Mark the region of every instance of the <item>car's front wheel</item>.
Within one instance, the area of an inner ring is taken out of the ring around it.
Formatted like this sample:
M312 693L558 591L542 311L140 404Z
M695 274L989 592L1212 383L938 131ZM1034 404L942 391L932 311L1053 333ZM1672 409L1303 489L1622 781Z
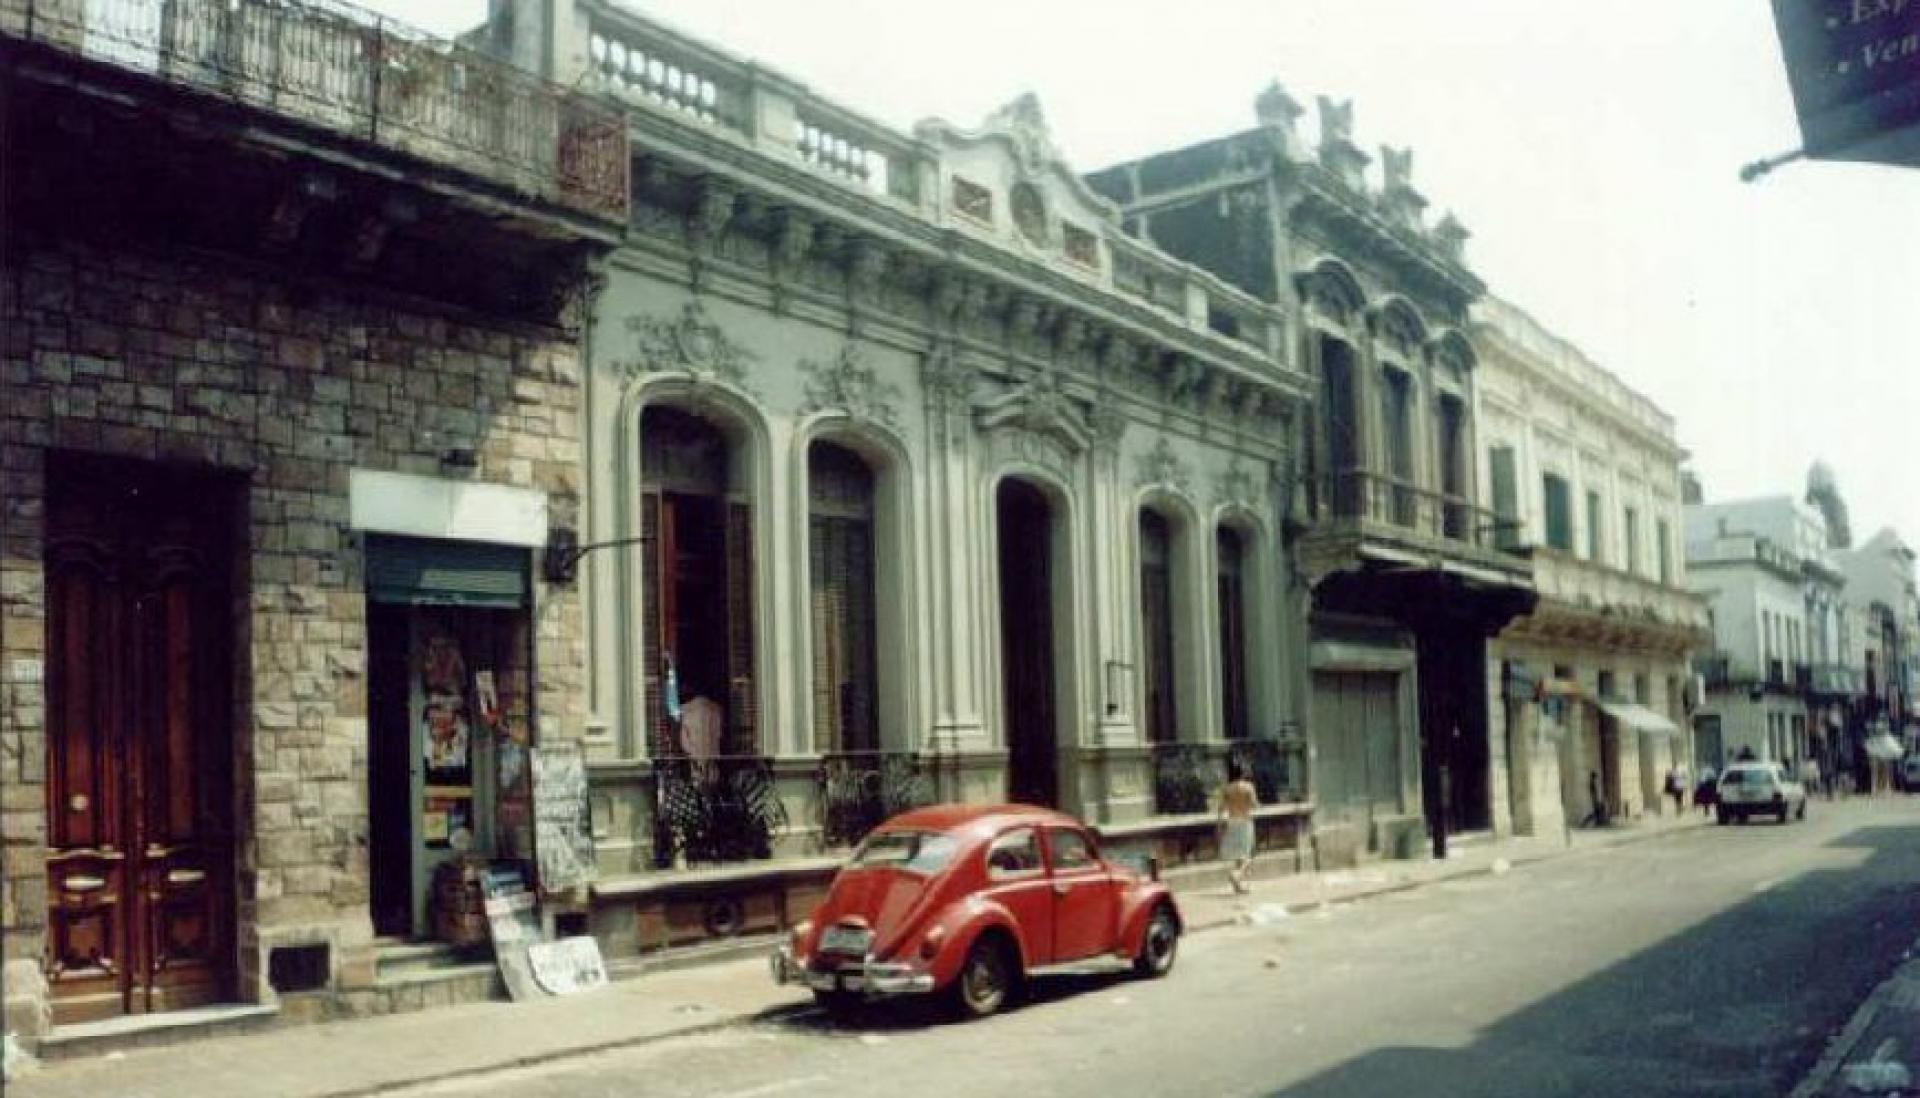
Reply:
M1016 977L1009 949L995 937L984 937L973 944L953 985L952 998L961 1015L968 1018L986 1017L1000 1010L1013 995Z
M1140 950L1133 963L1134 972L1144 978L1159 978L1170 972L1176 959L1180 933L1178 923L1173 914L1164 904L1155 910L1145 930Z

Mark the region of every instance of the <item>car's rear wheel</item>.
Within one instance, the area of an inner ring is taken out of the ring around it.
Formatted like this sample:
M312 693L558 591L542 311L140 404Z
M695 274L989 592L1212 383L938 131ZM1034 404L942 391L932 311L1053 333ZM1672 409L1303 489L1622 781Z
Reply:
M1727 809L1723 807L1716 810L1716 821L1718 825L1723 826L1728 825L1730 821L1730 815Z
M953 1003L962 1017L973 1018L985 1017L999 1011L1013 997L1016 975L1008 947L996 936L988 936L976 941L970 949L952 988Z
M1167 906L1163 904L1156 908L1145 929L1140 950L1133 963L1134 972L1144 978L1159 978L1171 971L1177 956L1180 932L1177 920Z

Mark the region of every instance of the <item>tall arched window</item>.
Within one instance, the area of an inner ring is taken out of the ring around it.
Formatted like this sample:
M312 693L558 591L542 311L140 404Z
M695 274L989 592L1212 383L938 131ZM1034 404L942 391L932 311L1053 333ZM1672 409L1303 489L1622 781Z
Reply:
M1248 686L1246 591L1244 539L1240 532L1229 526L1221 526L1217 532L1217 579L1223 726L1226 738L1239 741L1248 737L1250 729Z
M646 702L657 755L673 755L687 749L670 710L702 698L720 707L722 739L704 749L740 754L757 751L757 694L754 677L752 506L735 483L734 445L721 428L696 415L668 406L647 407L641 417L642 452L641 529L643 540L643 654Z
M879 747L874 541L875 475L858 453L828 442L814 442L809 450L809 542L813 701L813 747L820 752L871 751Z
M1177 739L1177 707L1175 679L1173 603L1172 592L1172 538L1169 521L1155 510L1143 509L1140 514L1140 571L1142 622L1142 660L1145 688L1145 726L1149 743L1170 743Z

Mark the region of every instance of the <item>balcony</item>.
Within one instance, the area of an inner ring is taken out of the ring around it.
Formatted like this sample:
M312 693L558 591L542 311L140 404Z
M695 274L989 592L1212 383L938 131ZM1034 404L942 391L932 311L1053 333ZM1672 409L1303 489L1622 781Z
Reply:
M1855 669L1844 664L1828 663L1816 663L1811 665L1808 692L1817 695L1843 697L1850 697L1860 693L1860 681Z
M933 802L931 786L920 769L917 757L908 752L854 751L822 755L815 779L815 813L822 846L829 848L857 845L870 831L895 814Z
M424 36L390 20L335 0L0 0L0 34L194 93L275 115L329 135L420 160L601 223L624 223L628 200L628 133L619 112L480 53Z
M1209 812L1215 792L1225 780L1227 758L1238 760L1255 786L1260 803L1267 806L1302 801L1305 797L1305 742L1299 735L1290 733L1276 738L1263 737L1231 742L1205 743L1165 743L1153 745L1154 812L1161 815L1191 815Z
M654 850L656 863L662 868L676 864L717 864L771 858L775 839L788 828L788 814L778 794L770 757L730 755L695 759L684 756L666 757L655 762L656 797Z
M1468 498L1434 492L1405 479L1355 470L1326 475L1309 484L1308 513L1315 519L1303 548L1313 570L1336 567L1355 555L1402 562L1447 560L1475 567L1477 575L1504 583L1524 583L1531 569L1526 557L1514 548L1510 525Z

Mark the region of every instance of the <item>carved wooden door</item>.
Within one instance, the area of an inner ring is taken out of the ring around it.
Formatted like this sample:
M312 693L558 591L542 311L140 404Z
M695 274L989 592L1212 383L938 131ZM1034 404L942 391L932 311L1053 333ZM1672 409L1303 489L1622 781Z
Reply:
M179 1009L229 997L233 968L229 713L232 705L229 496L222 483L138 465L67 459L51 469L46 557L47 621L49 888L47 967L58 1021L65 1023L120 1014Z

